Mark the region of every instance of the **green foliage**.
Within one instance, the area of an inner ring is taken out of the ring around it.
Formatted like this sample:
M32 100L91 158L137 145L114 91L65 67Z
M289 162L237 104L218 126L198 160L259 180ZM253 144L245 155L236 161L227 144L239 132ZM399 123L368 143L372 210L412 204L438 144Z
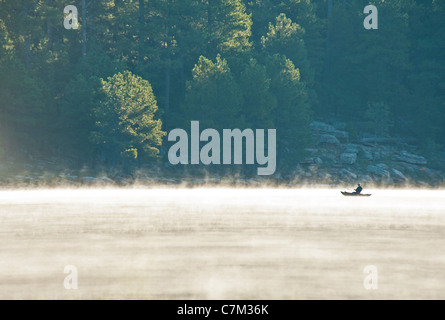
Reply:
M253 35L253 39L257 42L256 47L263 48L265 44L261 41L266 41L266 49L269 54L285 54L300 70L302 79L306 84L309 97L309 101L313 107L320 108L319 103L318 94L320 94L323 74L325 65L326 45L326 20L323 12L317 13L318 9L326 5L320 1L304 0L290 0L282 1L260 0L246 0L245 2L249 13L251 13L254 24L252 29ZM272 32L271 37L267 36L268 32Z
M274 114L274 120L277 133L278 159L284 164L295 163L304 154L304 150L310 142L310 132L309 128L310 114L310 107L307 101L308 98L305 84L300 81L300 75L299 71L290 60L283 56L275 55L270 57L267 63L268 71L272 78L271 87L271 91L277 99L277 108Z
M100 85L100 79L96 77L87 78L81 74L79 74L69 82L65 90L63 99L60 102L60 119L58 131L62 133L59 137L59 143L61 148L71 155L71 157L80 159L85 158L91 158L94 154L95 150L94 146L89 140L90 133L94 128L94 121L92 115L92 109L98 102L97 92Z
M289 59L300 69L303 76L303 80L308 79L312 79L312 74L310 68L310 64L307 58L307 53L303 38L305 31L301 26L293 22L282 13L276 18L275 25L269 24L269 30L266 37L263 36L261 40L263 47L269 54L284 54Z
M97 144L107 161L113 162L117 162L121 157L126 158L138 159L142 156L149 158L155 158L159 152L158 147L162 145L162 138L167 134L161 130L162 124L161 120L155 118L158 108L149 82L127 71L108 78L107 81L102 80L101 85L103 94L97 106L93 110L96 123L96 128L91 137L93 142Z
M0 59L0 133L3 137L7 146L7 152L13 154L17 154L25 145L29 152L34 151L40 147L42 142L51 132L48 127L47 109L45 111L45 92L42 83L30 76L26 71L22 63L13 57L3 55Z
M199 120L203 126L218 129L243 127L244 123L241 113L243 101L242 93L230 70L227 61L218 55L215 62L201 56L198 61L193 70L193 80L188 82L185 103L183 109L185 113L187 121L192 120Z
M87 1L86 21L80 20L81 30L64 30L62 10L68 3L61 0L0 0L0 138L5 154L38 154L76 159L81 165L105 158L111 163L148 159L156 155L162 141L161 118L166 128L185 127L192 120L200 120L202 125L218 129L239 127L277 128L279 159L282 165L295 165L310 140L309 119L333 117L362 132L361 123L366 123L373 134L383 135L405 135L418 139L420 146L429 144L425 149L438 150L444 145L445 129L445 2L433 0L377 0L370 2L379 8L379 30L365 30L363 9L370 1L335 1L332 13L328 18L327 1L315 0L187 0L119 0ZM83 9L78 1L79 15ZM85 30L86 48L82 38Z
M219 52L227 54L233 54L240 53L250 48L251 44L249 38L251 34L251 27L252 23L251 16L246 13L245 7L241 0L209 0L207 6L207 23L208 27L206 31L209 41L208 54L214 54L214 48L216 48Z
M88 56L79 63L74 70L71 71L72 77L63 90L63 96L57 103L60 111L60 115L57 129L59 133L58 140L59 148L71 156L70 157L82 162L82 159L91 159L95 157L96 149L95 145L88 139L94 128L93 108L99 103L99 95L101 83L100 79L108 77L118 72L121 67L120 63L115 63L106 55L100 51L90 50Z
M253 21L252 30L252 37L254 41L259 43L262 37L267 31L270 22L276 17L277 13L275 9L276 4L271 0L244 0L247 12L252 16L252 23Z
M277 106L277 100L271 91L271 80L267 73L265 66L259 64L255 59L251 59L248 65L246 65L245 69L240 76L239 83L243 96L244 104L242 110L243 115L250 128L274 128L274 119L271 115L274 113Z

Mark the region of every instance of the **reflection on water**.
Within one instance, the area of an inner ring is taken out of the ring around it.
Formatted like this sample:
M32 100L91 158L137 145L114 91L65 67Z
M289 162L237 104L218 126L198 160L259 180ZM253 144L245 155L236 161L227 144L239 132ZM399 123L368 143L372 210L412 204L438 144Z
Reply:
M385 190L366 190L374 195L369 198L343 197L336 189L163 189L146 189L0 191L0 298L69 299L88 298L195 299L341 299L357 298L366 299L445 298L445 191ZM65 265L77 266L78 272L78 290L66 290L63 286ZM375 265L378 271L378 290L364 289L364 267Z

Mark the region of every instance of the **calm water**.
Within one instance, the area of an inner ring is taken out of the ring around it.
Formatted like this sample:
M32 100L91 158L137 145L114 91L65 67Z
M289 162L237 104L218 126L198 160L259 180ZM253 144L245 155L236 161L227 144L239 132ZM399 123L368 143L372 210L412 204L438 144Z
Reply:
M338 190L318 189L162 189L144 189L0 191L0 299L243 299L445 299L445 191L365 190L374 194L369 198L343 197ZM364 267L374 265L378 272L378 290L364 289ZM78 272L78 290L66 290L64 267L74 265Z

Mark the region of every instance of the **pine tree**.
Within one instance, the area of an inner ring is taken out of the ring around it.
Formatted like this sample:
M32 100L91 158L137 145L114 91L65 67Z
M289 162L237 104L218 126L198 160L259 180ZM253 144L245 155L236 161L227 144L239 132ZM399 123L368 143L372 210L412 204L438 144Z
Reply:
M207 33L208 43L206 54L212 56L218 53L227 55L230 54L234 55L239 54L250 48L251 44L250 40L252 20L250 15L246 13L245 7L241 0L208 0L206 5L206 16L207 20L205 25L206 29L203 31Z
M112 164L123 163L128 163L128 161L155 158L159 152L159 148L162 144L162 138L167 134L161 130L162 124L161 120L155 118L158 107L149 82L126 71L108 78L107 81L102 80L102 90L103 95L93 112L96 123L96 129L92 132L91 139L99 148L107 162Z
M310 107L308 103L308 98L305 85L301 80L299 71L290 60L283 56L277 54L268 58L267 67L272 80L271 85L271 91L277 99L277 107L274 113L274 120L277 131L277 140L278 152L277 156L281 165L285 167L296 163L305 153L305 149L311 140L309 125L310 119Z
M188 81L186 98L183 108L185 114L186 122L197 120L205 127L220 129L235 128L244 126L244 122L241 116L241 110L243 103L242 93L238 84L232 74L226 60L221 58L219 54L214 62L202 56L201 56L193 71L193 80Z
M243 94L244 102L242 112L247 124L250 128L262 128L266 129L270 128L274 128L274 113L277 106L277 99L271 92L271 80L268 74L265 66L259 64L255 59L251 59L240 76L239 82L240 88Z
M300 70L303 80L304 81L313 82L313 76L307 56L307 53L303 38L305 31L300 25L293 23L291 19L287 18L285 14L281 14L277 17L274 25L270 24L269 26L269 30L266 37L262 37L262 45L266 52L270 54L279 54L284 55L294 63Z

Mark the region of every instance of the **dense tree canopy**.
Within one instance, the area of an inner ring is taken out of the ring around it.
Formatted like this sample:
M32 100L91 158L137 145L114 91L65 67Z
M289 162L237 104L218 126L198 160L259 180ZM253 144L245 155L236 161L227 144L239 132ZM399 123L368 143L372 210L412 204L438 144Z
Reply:
M427 144L442 148L445 143L445 1L428 0L354 1L332 0L152 0L135 0L75 1L79 14L79 29L65 29L63 8L69 3L61 0L0 0L0 155L26 156L37 155L74 159L79 164L121 164L133 159L147 163L156 156L164 141L164 131L189 125L191 120L200 120L203 126L217 128L277 128L278 164L291 166L298 162L310 140L309 122L313 119L335 119L365 130L372 134L407 136L417 140L420 148ZM379 8L379 30L365 30L363 8L371 3ZM385 126L382 130L375 130L374 124Z

